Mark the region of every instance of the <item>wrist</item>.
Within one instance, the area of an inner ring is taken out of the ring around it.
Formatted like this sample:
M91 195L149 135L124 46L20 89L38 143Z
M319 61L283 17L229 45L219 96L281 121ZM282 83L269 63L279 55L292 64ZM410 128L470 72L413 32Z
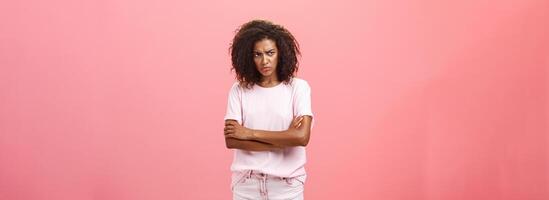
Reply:
M250 138L250 140L255 140L256 138L256 131L252 129L248 129L248 134Z

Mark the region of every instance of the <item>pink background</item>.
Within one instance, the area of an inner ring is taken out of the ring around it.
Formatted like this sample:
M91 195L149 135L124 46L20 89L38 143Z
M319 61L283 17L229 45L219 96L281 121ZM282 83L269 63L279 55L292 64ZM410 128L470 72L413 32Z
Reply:
M0 8L0 200L74 199L83 200L230 199L230 165L233 152L225 148L222 132L228 90L234 79L230 71L229 44L237 26L253 18L266 18L286 26L300 41L303 53L299 76L310 82L316 122L308 148L308 181L305 194L307 199L452 200L520 199L525 200L549 200L549 0L385 1L214 1L122 1L25 0L4 2Z

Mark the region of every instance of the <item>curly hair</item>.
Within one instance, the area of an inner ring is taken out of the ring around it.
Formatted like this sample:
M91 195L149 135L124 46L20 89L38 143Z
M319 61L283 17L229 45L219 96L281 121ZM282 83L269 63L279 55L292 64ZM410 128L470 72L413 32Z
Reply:
M244 24L237 30L229 49L231 56L232 64L232 68L230 69L236 71L236 78L240 83L240 85L250 89L254 84L258 84L261 80L261 74L257 69L253 60L253 51L255 43L264 39L270 39L275 42L279 53L276 69L276 73L278 80L288 85L297 72L299 63L298 62L297 56L301 55L298 42L290 32L282 26L265 20L253 20Z

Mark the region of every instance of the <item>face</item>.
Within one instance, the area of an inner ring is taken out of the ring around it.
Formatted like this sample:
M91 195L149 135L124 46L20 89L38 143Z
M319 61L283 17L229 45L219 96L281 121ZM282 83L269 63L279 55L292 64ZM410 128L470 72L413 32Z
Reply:
M253 59L255 64L258 71L262 74L263 78L272 77L276 78L276 70L278 58L278 50L275 41L268 39L264 39L255 43L253 54Z

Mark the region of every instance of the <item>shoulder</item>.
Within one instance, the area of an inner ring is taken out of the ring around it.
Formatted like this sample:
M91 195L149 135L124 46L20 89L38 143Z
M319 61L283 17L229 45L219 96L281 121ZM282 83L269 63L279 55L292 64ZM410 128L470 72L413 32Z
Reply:
M311 92L311 87L310 87L308 82L303 79L294 77L292 80L291 85L293 86L291 86L293 94L294 95L298 95L307 94Z
M294 77L292 80L292 84L291 82L292 87L297 88L310 88L309 83L305 80L300 78Z
M239 81L235 81L231 86L230 91L233 92L241 92L243 88L240 83Z

